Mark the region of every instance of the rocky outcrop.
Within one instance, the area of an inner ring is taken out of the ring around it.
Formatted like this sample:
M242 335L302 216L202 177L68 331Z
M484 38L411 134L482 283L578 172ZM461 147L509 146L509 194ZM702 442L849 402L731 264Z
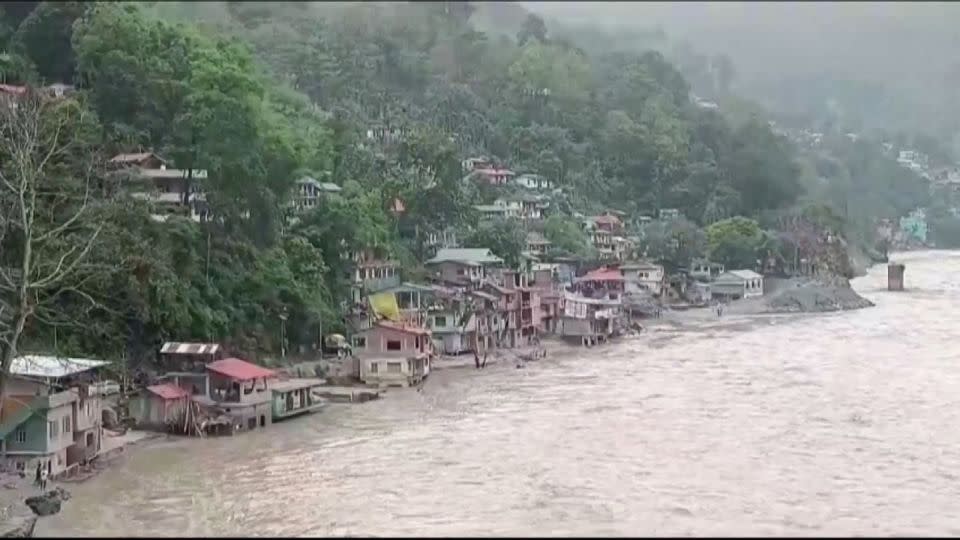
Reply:
M36 515L41 517L59 513L62 503L70 499L70 493L59 487L58 487L42 495L27 498L24 502Z
M815 281L795 282L795 287L784 287L764 300L766 313L786 313L827 312L857 309L874 306L872 302L864 298L851 288L847 279L840 276L836 276L831 279L822 278Z

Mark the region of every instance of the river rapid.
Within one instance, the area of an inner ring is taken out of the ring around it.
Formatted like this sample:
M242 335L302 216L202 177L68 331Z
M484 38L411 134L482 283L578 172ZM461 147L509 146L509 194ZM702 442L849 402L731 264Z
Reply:
M169 440L133 450L122 462L88 482L68 487L74 495L59 515L39 520L35 535L227 536L412 535L960 535L960 252L916 252L895 257L906 264L906 293L886 292L886 266L875 267L853 286L877 307L833 314L722 318L679 327L662 327L606 347L562 352L518 370L511 365L434 372L422 392L391 390L383 400L359 405L333 405L320 413L233 438Z

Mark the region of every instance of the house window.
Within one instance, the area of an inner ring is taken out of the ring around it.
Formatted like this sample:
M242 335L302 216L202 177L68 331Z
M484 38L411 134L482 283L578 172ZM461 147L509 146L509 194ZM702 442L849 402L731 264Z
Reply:
M401 362L391 362L387 364L387 369L388 373L393 374L397 374L401 373Z
M353 347L361 349L366 348L366 336L353 336Z
M398 340L387 340L387 351L398 351L402 350L402 342Z
M72 431L71 426L71 416L67 416L62 419L63 429L62 428L63 433L69 433Z
M53 439L57 438L59 432L58 427L59 429L59 424L55 421L48 421L48 429L49 439Z
M25 443L26 441L26 430L23 428L19 428L16 430L15 437L15 441L18 443Z
M85 413L87 417L91 417L92 415L92 403L88 401L84 405Z
M434 326L437 327L445 327L446 325L446 317L444 316L435 316L434 319Z
M378 372L379 364L376 362L371 362L369 366L369 372L372 374L377 374Z

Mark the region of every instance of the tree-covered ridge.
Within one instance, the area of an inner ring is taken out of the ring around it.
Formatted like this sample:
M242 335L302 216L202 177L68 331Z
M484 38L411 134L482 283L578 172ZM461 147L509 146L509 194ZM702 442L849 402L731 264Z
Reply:
M349 298L350 254L399 259L411 276L428 253L425 237L452 228L468 242L489 244L516 263L524 236L508 223L478 225L474 205L491 203L499 193L463 173L460 159L481 154L517 172L538 172L559 187L552 207L564 215L546 220L544 232L563 253L594 256L572 215L617 208L632 220L672 207L689 218L649 233L647 254L681 262L707 245L700 227L740 215L757 220L796 204L805 187L795 147L758 117L735 125L718 112L692 104L688 82L659 52L587 52L568 39L554 38L544 21L525 13L515 22L516 35L480 31L474 23L512 16L467 2L379 3L209 2L79 3L40 2L30 10L3 16L3 79L10 84L74 83L80 91L68 100L89 113L96 125L81 140L105 158L121 152L152 150L182 169L207 171L188 180L204 193L214 218L198 225L183 219L151 220L147 206L122 194L111 195L105 226L90 257L104 268L91 293L101 307L87 326L63 329L33 318L25 335L36 344L56 343L63 350L117 357L149 357L156 343L165 339L220 340L249 353L278 351L282 317L292 344L314 344L319 330L340 330ZM292 220L289 204L303 176L336 183L343 190ZM761 237L750 236L753 253L766 249ZM678 236L689 240L671 248Z

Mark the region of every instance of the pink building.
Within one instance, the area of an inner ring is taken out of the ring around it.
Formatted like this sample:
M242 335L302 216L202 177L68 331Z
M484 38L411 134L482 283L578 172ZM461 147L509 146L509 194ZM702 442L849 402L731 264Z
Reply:
M422 327L385 321L379 321L372 327L364 331L354 350L360 357L360 379L367 384L409 386L417 384L429 374L433 347L430 330Z

